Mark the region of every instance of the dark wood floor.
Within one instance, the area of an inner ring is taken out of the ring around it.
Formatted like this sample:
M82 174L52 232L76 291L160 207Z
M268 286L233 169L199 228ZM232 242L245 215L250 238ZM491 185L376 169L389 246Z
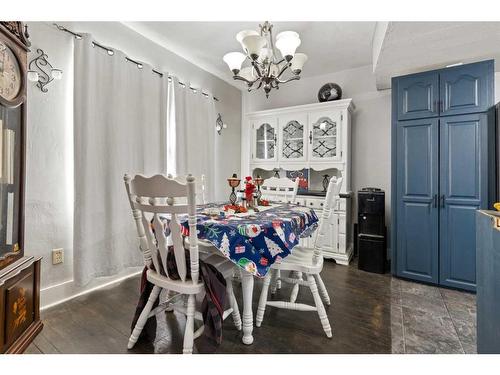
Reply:
M326 261L322 275L333 302L327 311L333 330L333 339L327 339L315 312L300 312L267 308L262 327L254 329L254 345L247 346L241 343L241 333L234 328L231 317L224 322L223 343L215 352L220 353L391 353L391 276L374 274L358 270L355 264L348 267L337 265L331 261ZM131 351L127 351L126 346L130 332L130 324L138 297L139 277L134 277L111 287L105 288L54 307L43 312L44 329L27 351L33 353L181 353L185 318L177 313L166 313L158 317L158 325L155 342L142 341ZM214 352L200 337L195 343L195 351L201 353ZM307 289L302 288L297 301L313 304L312 297ZM260 292L260 282L256 282L254 293L254 311ZM287 286L280 291L280 296L289 295L290 290ZM241 307L241 289L236 285L237 298Z

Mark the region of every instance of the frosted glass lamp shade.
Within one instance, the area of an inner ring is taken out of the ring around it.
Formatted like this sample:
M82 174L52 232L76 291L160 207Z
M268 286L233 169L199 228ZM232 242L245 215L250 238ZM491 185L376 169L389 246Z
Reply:
M37 82L39 80L39 76L38 72L30 70L28 71L27 72L27 79L31 82Z
M295 38L299 39L299 35L297 32L291 31L284 31L277 34L276 39L277 40L278 40L283 37Z
M53 79L58 80L62 79L62 74L63 74L62 70L58 69L52 69L51 71L51 75Z
M257 60L260 54L262 48L266 47L267 42L266 38L262 36L258 35L248 35L250 36L246 36L242 41L243 46L244 44L244 49L245 49L252 60Z
M258 60L259 63L262 63L266 58L270 59L272 56L272 50L269 48L262 48L259 55Z
M297 75L300 74L303 67L308 58L306 54L302 53L296 53L291 61L291 69L293 73Z
M239 76L249 81L254 81L256 77L256 75L254 72L254 68L252 67L243 67L239 73Z
M236 35L236 39L241 45L243 49L246 53L246 51L245 47L242 42L245 37L251 35L259 36L260 35L257 31L253 30L242 30Z
M246 57L243 53L237 52L231 52L224 55L223 59L226 63L231 71L232 71L234 75L237 75L240 70L244 60L246 59Z
M280 36L282 37L276 40L276 46L280 51L283 57L288 61L292 60L293 57L297 48L301 42L300 38L299 38L294 35L290 34Z

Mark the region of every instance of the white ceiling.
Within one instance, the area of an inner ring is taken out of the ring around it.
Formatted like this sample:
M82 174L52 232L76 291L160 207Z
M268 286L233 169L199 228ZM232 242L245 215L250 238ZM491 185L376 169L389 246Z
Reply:
M124 22L124 24L144 36L240 89L246 89L242 83L233 81L231 73L222 59L223 55L228 52L242 50L235 38L236 33L244 29L258 29L259 21L255 22ZM372 64L372 40L376 22L272 22L274 26L273 31L274 35L285 30L292 30L299 33L302 42L297 51L307 53L309 57L301 76L307 77L325 74Z
M461 62L465 63L487 59L500 59L500 22L389 22L382 38L382 42L378 44L378 57L374 63L374 70L378 89L390 88L390 77L443 67L447 65ZM496 71L500 69L500 64L496 64Z

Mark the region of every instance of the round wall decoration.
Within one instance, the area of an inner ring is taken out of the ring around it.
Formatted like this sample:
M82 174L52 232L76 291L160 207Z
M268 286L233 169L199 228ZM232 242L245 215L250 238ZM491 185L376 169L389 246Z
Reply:
M327 83L321 87L318 93L318 98L319 102L323 102L337 100L341 99L342 95L342 90L340 86L338 84L334 83Z

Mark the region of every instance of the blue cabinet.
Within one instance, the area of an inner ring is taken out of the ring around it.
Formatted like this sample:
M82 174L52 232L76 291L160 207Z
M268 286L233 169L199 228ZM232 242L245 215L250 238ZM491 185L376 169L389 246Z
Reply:
M442 116L482 112L486 112L493 104L494 98L494 90L493 86L494 80L494 71L493 60L483 62L454 67L443 71L439 74L440 86L440 115Z
M439 84L439 75L433 71L429 73L423 73L402 77L399 81L397 91L398 103L397 108L398 112L398 120L405 120L438 116Z
M494 71L493 60L407 76L393 78L392 173L392 214L394 231L391 238L393 271L398 276L431 283L474 291L476 287L476 237L475 214L476 210L490 207L496 197L496 191L492 187L496 179L495 154L495 131L492 118Z
M440 284L475 291L476 279L476 210L480 208L487 208L488 187L484 182L487 172L485 163L481 163L481 159L487 159L487 131L488 127L486 114L474 114L447 117L440 119L440 213L439 217L440 225Z
M422 281L438 283L438 209L437 205L438 183L438 120L434 118L399 122L397 126L397 153L398 157L397 172L397 199L399 203L397 209L397 244L398 250L397 265L398 275Z

